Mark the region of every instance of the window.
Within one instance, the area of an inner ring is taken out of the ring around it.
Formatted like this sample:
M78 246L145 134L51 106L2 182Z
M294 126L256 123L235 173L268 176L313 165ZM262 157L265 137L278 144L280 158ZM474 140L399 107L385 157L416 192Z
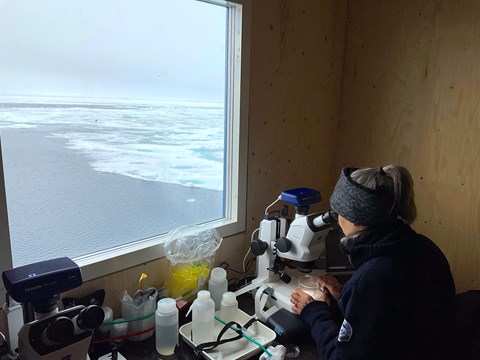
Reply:
M243 231L245 216L246 146L248 70L249 4L242 2L183 0L116 1L44 0L35 2L0 0L0 159L3 165L0 169L0 270L59 256L69 256L80 264L86 280L161 257L163 253L161 243L167 232L182 225L211 224L224 236Z

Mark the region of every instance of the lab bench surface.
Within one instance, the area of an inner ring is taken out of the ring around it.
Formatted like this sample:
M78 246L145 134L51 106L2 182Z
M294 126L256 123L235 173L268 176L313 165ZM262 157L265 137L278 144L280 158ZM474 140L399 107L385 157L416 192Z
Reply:
M183 339L179 334L179 345L175 350L174 355L168 356L164 356L157 353L155 347L155 335L141 342L130 342L128 341L121 347L120 352L127 360L157 360L161 359L166 360L190 360L199 359L195 354L192 349ZM317 359L318 357L314 343L312 339L308 339L299 344L300 352L296 358L291 358L289 359L304 360ZM239 307L248 314L254 314L254 302L252 296L249 294L245 294L238 297ZM258 359L261 353L257 353L250 359ZM183 318L187 321L182 321L182 315L180 315L181 319L181 325L191 320ZM280 344L280 342L275 340L272 345ZM288 346L289 344L282 344Z

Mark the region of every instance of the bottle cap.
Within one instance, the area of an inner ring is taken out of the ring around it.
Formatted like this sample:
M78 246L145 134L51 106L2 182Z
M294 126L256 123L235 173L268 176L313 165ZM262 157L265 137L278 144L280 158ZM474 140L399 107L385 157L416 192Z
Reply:
M200 301L204 301L210 299L210 292L206 290L200 290L197 295L197 299Z
M211 279L215 281L222 281L226 279L227 274L225 269L220 267L217 267L213 269L211 273Z
M170 298L164 298L160 300L159 300L157 304L157 310L161 313L170 313L176 310L176 302L174 299Z
M234 292L227 292L223 294L223 297L222 301L227 305L233 305L237 304L236 295Z

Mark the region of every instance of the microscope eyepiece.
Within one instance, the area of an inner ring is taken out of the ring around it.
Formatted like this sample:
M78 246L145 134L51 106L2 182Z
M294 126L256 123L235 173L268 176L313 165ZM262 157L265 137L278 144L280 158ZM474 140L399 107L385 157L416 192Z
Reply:
M335 211L331 210L329 210L322 215L322 220L326 223L330 224L334 223L338 223L338 215Z

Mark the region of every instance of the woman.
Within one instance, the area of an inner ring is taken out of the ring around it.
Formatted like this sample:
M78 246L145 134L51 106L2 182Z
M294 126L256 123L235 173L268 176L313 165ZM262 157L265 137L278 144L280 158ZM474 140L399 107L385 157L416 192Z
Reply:
M455 295L455 288L448 262L442 252L431 240L417 233L409 226L416 218L416 209L414 201L413 181L407 169L400 166L390 165L379 168L343 168L330 200L332 210L338 217L338 223L345 235L340 244L355 268L353 276L342 286L330 275L321 276L325 289L320 301L316 301L307 294L296 288L291 296L292 308L308 324L322 360L339 359L353 360L430 359L435 360L447 358L446 346L448 342L447 333ZM336 302L343 317L341 324L335 321Z

